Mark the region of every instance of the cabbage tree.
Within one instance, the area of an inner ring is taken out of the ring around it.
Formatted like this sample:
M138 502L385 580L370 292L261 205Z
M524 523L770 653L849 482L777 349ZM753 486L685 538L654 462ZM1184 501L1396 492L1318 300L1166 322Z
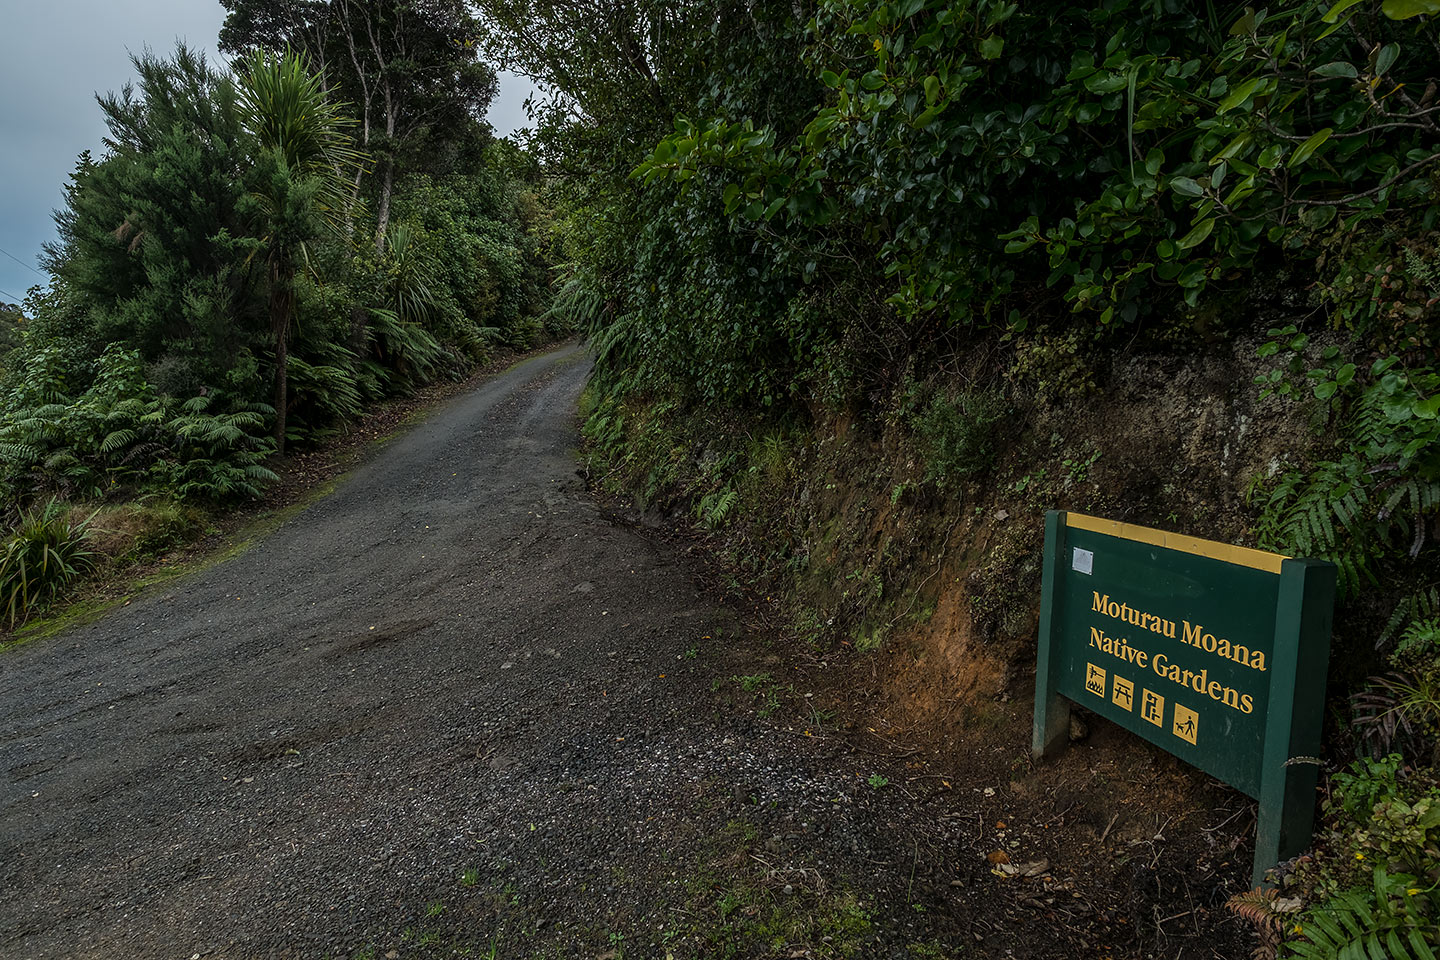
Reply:
M300 267L309 267L312 245L327 232L344 238L353 215L349 183L368 158L355 148L352 133L356 122L345 113L342 105L327 100L322 75L310 72L304 54L288 51L280 56L257 50L237 62L239 92L247 124L259 147L250 195L256 210L257 237L253 256L263 257L276 364L275 395L277 449L283 452L286 432L288 343L295 314L295 278Z

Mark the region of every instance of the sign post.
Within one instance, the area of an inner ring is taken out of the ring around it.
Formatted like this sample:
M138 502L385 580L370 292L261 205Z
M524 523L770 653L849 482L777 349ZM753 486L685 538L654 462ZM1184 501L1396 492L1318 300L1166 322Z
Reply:
M1300 853L1310 841L1336 576L1331 565L1060 511L1047 512L1032 752L1037 758L1051 755L1067 744L1071 703L1079 703L1259 800L1254 880L1258 885L1269 868Z

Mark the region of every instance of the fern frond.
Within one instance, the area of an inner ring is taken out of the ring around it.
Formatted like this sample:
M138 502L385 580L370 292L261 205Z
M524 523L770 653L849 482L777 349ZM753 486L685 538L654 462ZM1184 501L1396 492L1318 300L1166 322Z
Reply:
M113 432L106 436L100 445L101 452L108 455L124 448L135 442L138 436L133 429L122 429Z

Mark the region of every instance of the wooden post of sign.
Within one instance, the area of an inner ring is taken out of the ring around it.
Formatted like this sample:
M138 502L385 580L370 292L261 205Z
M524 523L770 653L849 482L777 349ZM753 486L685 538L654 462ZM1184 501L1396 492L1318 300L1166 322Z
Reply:
M1064 580L1065 546L1065 512L1052 510L1046 512L1041 611L1037 657L1037 686L1032 737L1032 754L1035 759L1052 756L1068 743L1071 711L1069 702L1056 692L1058 685L1052 672L1056 663L1052 656L1053 632L1060 605Z
M1281 566L1277 615L1260 783L1256 849L1251 882L1261 886L1269 869L1300 854L1309 844L1313 825L1321 732L1337 569L1329 562L1286 558Z

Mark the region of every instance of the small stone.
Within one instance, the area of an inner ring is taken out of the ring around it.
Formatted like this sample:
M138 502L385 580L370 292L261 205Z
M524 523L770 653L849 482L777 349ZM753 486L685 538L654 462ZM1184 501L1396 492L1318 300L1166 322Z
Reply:
M1088 736L1088 728L1086 724L1076 716L1072 715L1070 719L1069 738L1072 742L1081 740Z

